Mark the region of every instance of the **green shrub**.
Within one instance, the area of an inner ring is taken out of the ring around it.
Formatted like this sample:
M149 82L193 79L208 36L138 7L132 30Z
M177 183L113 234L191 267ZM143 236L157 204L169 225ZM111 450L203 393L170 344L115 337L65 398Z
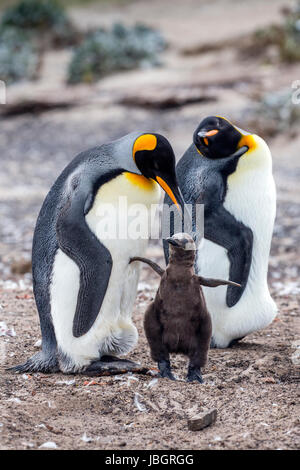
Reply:
M7 84L9 84L21 80L34 78L38 65L38 55L27 35L21 31L15 28L10 28L0 28L0 80L3 80Z
M109 32L101 29L91 32L75 50L69 68L68 79L69 83L92 82L104 76L116 71L135 69L139 67L146 67L159 65L158 54L167 46L160 33L144 25L138 24L132 28L128 28L120 24L115 24Z
M300 120L300 108L293 98L293 91L289 88L265 94L264 94L259 102L253 103L249 108L245 110L244 119L247 123L247 127L256 129L256 132L263 137L273 137L278 134L286 133L287 135L291 132L297 132L297 127Z
M296 8L287 16L286 21L284 27L284 33L282 41L280 44L280 51L282 59L289 62L295 62L300 60L300 1Z
M282 130L289 129L294 122L300 118L300 113L299 106L293 103L292 96L292 91L289 89L284 89L279 91L265 94L262 100L260 106L259 112L267 119L271 119L278 123L278 127Z
M69 19L66 14L63 6L56 0L21 0L20 2L6 9L3 15L1 23L2 27L14 27L29 31L33 34L42 34L47 33L52 39L54 43L58 45L72 43L74 36L74 30Z
M253 44L250 45L248 52L255 54L259 53L263 54L268 46L275 45L278 51L280 59L285 62L295 62L300 61L300 1L295 7L295 8L285 13L285 17L281 25L272 25L264 29L257 30L253 36Z
M24 79L31 79L36 77L39 63L43 53L47 49L53 46L62 46L75 43L79 35L76 32L65 12L64 7L56 0L20 0L17 4L13 5L5 10L0 23L0 79L5 81L7 84Z

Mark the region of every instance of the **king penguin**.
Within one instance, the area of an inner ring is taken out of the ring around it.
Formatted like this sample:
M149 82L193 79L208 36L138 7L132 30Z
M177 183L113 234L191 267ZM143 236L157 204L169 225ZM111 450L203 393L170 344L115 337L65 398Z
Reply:
M196 271L203 276L227 279L241 284L242 288L221 286L213 290L203 287L207 306L212 318L212 339L211 346L223 348L230 346L243 337L268 325L274 318L277 311L276 306L270 295L267 282L268 260L276 210L276 193L272 170L272 160L270 151L265 141L257 135L241 130L225 118L218 116L209 116L202 121L194 133L193 142L178 163L176 168L178 180L186 204L204 204L204 238L200 241L196 262ZM165 243L165 255L168 259L168 249ZM167 196L165 200L170 206L171 202Z
M162 186L180 210L184 203L178 188L175 170L175 157L171 146L166 138L159 134L135 132L114 141L81 153L65 168L52 187L43 204L37 220L34 234L32 254L34 294L39 314L42 337L42 350L22 364L12 369L18 372L33 371L75 373L98 372L111 366L113 370L130 370L133 363L115 356L127 354L136 344L138 336L137 330L132 321L131 315L136 295L139 272L139 263L128 264L131 257L144 255L149 238L108 236L102 219L109 208L109 225L123 225L134 204L138 203L148 207L159 202ZM120 204L120 197L126 198L127 212Z

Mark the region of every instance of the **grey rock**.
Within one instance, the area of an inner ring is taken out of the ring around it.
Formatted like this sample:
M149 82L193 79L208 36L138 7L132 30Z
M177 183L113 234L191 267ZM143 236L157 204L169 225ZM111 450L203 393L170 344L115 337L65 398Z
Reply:
M206 410L188 419L188 429L192 431L198 431L203 429L215 423L217 418L217 409L213 409L209 410Z

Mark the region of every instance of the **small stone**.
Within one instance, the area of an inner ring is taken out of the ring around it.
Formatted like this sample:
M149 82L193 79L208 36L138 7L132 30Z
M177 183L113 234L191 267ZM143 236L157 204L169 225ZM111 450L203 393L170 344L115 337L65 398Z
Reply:
M275 384L276 382L276 380L272 377L266 377L261 380L265 383L270 383Z
M84 432L83 436L81 438L82 441L88 443L92 442L93 440L92 438L87 436L86 432Z
M217 409L210 409L212 410L207 410L192 417L188 419L188 426L189 430L193 431L197 431L202 430L202 429L215 423L217 418Z
M36 341L34 345L35 348L40 348L42 344L42 340L40 339Z
M55 449L57 448L57 444L56 443L51 441L48 441L39 446L39 449Z

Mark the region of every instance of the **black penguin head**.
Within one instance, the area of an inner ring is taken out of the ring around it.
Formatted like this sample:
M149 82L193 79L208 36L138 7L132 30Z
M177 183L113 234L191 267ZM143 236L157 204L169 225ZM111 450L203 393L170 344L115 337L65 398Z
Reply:
M171 237L166 239L170 246L170 261L174 261L177 263L193 266L195 258L196 250L196 245L191 235L187 233L176 233Z
M226 119L218 116L211 116L204 119L196 129L193 136L193 142L200 153L206 157L212 159L220 159L234 156L239 157L250 149L245 145L243 145L243 134L233 125Z
M159 134L153 134L141 134L135 141L133 147L133 158L138 169L144 177L154 179L169 196L174 204L178 207L180 206L183 212L184 206L184 202L178 184L175 169L175 156L172 147L166 138Z

